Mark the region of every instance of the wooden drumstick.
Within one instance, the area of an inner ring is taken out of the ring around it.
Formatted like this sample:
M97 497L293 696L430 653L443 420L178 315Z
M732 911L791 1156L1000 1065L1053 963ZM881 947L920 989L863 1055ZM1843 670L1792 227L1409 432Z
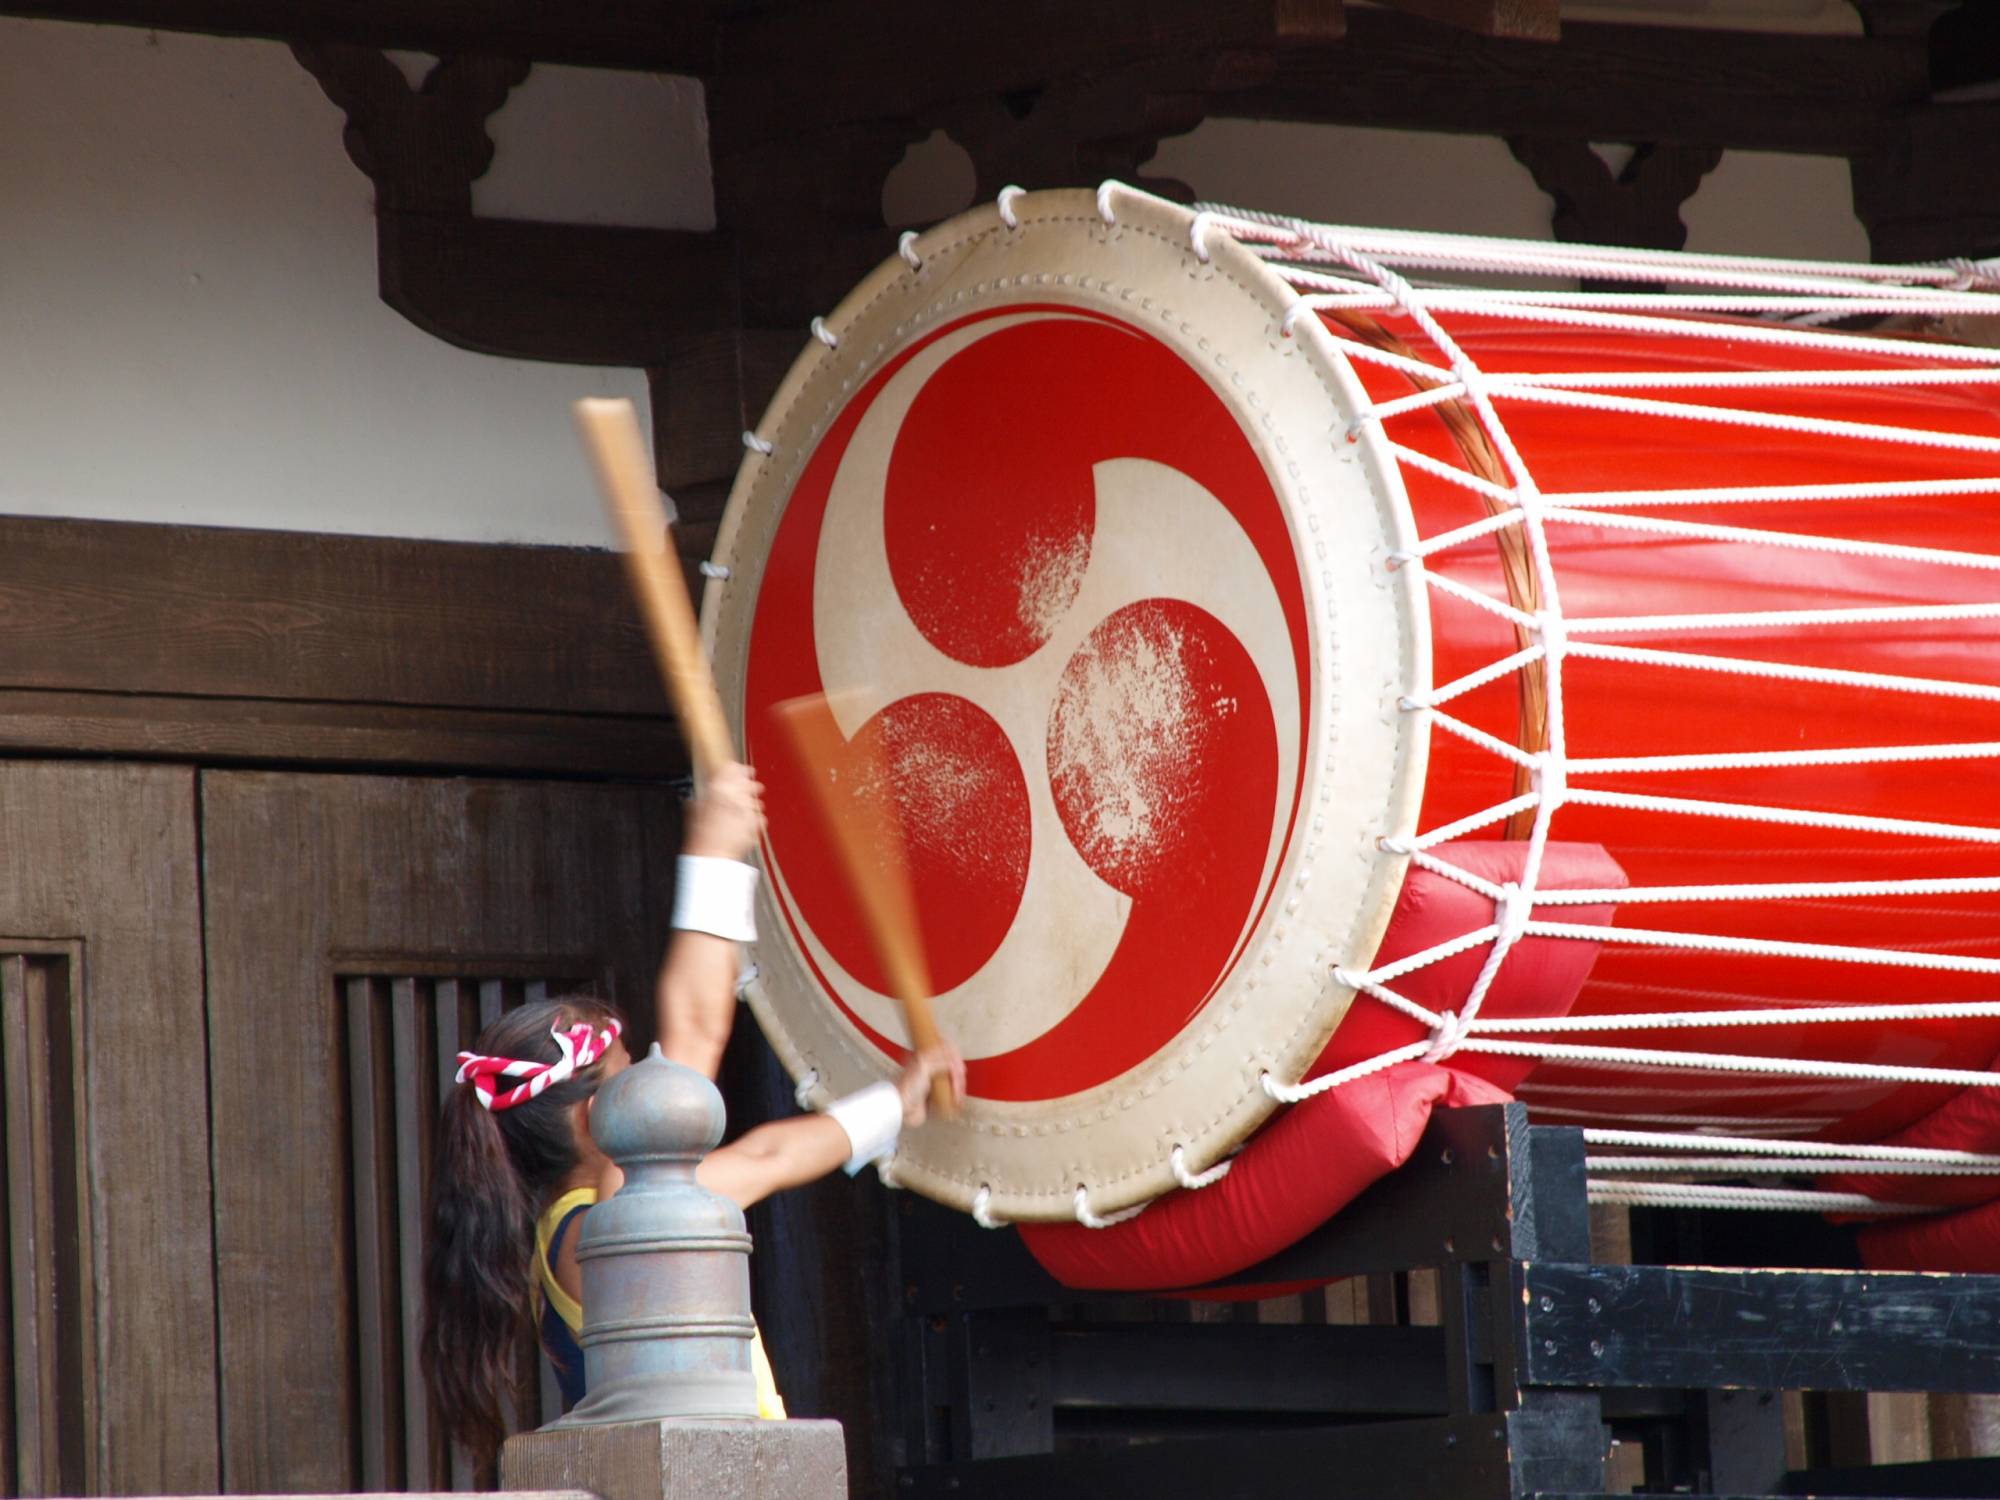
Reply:
M886 787L886 780L843 738L826 696L816 694L776 704L772 710L807 775L862 914L892 995L900 1005L912 1047L921 1052L942 1040L929 1002L931 984L917 923L915 899L902 832L881 798L861 797L835 783L834 769L845 768L852 785ZM931 1082L930 1107L940 1117L955 1118L959 1107L949 1079L939 1074Z
M698 626L633 406L629 400L591 398L574 403L575 420L609 510L621 536L627 568L657 661L698 771L705 777L737 757L700 638Z

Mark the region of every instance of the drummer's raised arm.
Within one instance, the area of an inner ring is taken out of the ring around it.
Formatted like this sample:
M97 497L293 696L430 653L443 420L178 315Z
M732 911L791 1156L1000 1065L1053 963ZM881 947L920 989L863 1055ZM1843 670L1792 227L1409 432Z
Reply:
M753 939L756 871L746 862L763 824L762 789L749 767L732 763L715 772L688 808L683 849L677 868L672 936L657 985L657 1036L665 1057L715 1078L731 1030L740 961L739 944Z

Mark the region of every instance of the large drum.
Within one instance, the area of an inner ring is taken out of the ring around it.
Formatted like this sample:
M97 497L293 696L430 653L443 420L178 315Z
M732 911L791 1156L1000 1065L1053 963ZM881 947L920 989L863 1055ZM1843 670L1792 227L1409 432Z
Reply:
M1550 1119L1873 1142L1994 1078L2000 965L2000 628L1993 518L2000 482L2000 362L1991 351L1834 331L1833 318L1983 309L1956 272L1779 266L1339 231L1180 208L1113 185L1098 193L1015 194L916 237L823 320L754 434L720 536L703 620L727 704L770 790L765 893L751 1004L807 1098L842 1093L891 1070L906 1037L804 780L773 729L774 704L824 691L854 752L843 790L893 809L905 830L940 1022L969 1058L966 1109L904 1141L895 1180L988 1219L1102 1221L1217 1165L1315 1071L1326 1088L1408 1059L1447 1060L1510 1085ZM1375 960L1411 865L1477 892L1480 919L1390 966ZM1501 998L1510 954L1548 939L1599 945L1569 1014ZM1477 264L1528 275L1658 277L1669 292L1447 291L1412 279ZM1624 880L1550 889L1551 839L1600 849ZM1405 976L1470 953L1476 962L1451 1006L1412 1001ZM1488 839L1519 846L1512 879L1486 877L1452 851Z

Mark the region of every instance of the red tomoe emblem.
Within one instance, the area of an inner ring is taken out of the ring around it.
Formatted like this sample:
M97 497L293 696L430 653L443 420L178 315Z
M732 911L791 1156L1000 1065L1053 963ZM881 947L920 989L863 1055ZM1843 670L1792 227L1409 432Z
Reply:
M890 798L906 830L940 1022L967 1055L969 1093L995 1100L1049 1100L1106 1083L1157 1053L1200 1011L1238 962L1271 893L1298 815L1311 706L1305 601L1292 537L1274 487L1236 418L1196 370L1139 328L1072 308L1021 305L939 328L873 374L838 415L805 467L777 530L756 601L745 683L745 728L755 756L777 701L825 690L850 741L870 741L883 785L853 786L855 794ZM772 814L765 861L791 936L832 1003L883 1053L896 1057L900 1026L831 850L821 845L796 768L775 754L758 756Z

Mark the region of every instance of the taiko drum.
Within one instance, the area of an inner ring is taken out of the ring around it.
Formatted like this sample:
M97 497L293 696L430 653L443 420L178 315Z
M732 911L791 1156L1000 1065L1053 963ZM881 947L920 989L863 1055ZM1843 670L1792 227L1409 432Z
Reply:
M785 699L826 692L854 758L823 773L892 809L904 827L939 1021L969 1059L965 1113L906 1138L893 1166L897 1181L984 1216L1042 1221L1136 1205L1230 1152L1276 1107L1260 1081L1407 1042L1422 1031L1333 977L1366 969L1403 884L1406 840L1508 800L1517 768L1427 721L1426 695L1518 650L1515 624L1426 582L1425 571L1524 609L1547 608L1509 532L1413 560L1422 542L1486 516L1483 497L1411 458L1477 471L1497 458L1450 404L1363 420L1422 382L1351 355L1358 344L1444 365L1435 340L1397 313L1297 315L1298 292L1249 249L1144 194L1121 193L1109 223L1091 194L1060 192L975 211L916 238L826 317L754 433L723 524L703 618L726 704L769 790L764 892L750 1003L808 1098L842 1093L893 1070L905 1039L865 929L770 714ZM1572 658L1561 665L1560 708L1569 759L2000 739L2000 704L1664 664ZM1992 586L1980 568L1573 524L1546 530L1569 619L1982 599ZM1521 403L1506 425L1541 490L1564 494L1978 475L1993 459L1904 445ZM1603 845L1637 887L1986 874L1990 844L1639 809L1563 806L1556 836ZM1543 1062L1520 1091L1550 1117L1669 1122L1698 1117L1860 1140L1881 1136L1949 1097L1936 1085L1646 1073ZM1982 999L1986 976L1608 941L1576 1001L1577 1014L1709 1011L1897 998ZM1988 781L1976 762L1603 773L1595 783L1666 800L1771 805L1958 825L1987 823ZM1860 947L1995 956L1994 896L1682 901L1619 910L1617 925ZM2000 684L1992 621L1825 628L1796 624L1686 636L1628 630L1623 644L1870 673ZM1811 370L1832 356L1721 339L1650 338L1506 318L1443 315L1449 337L1489 372ZM2000 1049L2000 1020L1628 1033L1630 1045L1985 1069ZM1742 530L1816 532L1968 553L1984 552L1990 496L1682 507L1676 514ZM2000 436L2000 412L1984 388L1855 390L1754 391L1760 410ZM1502 742L1538 748L1547 683L1515 670L1451 701L1450 713ZM1522 836L1503 819L1467 836Z

